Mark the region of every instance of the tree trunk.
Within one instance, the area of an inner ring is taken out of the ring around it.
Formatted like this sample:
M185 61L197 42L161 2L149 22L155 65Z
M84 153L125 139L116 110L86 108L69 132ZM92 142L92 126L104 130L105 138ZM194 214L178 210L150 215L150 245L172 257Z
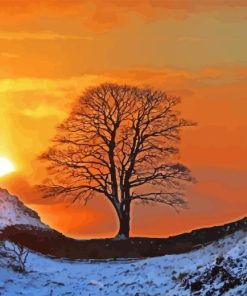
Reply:
M119 221L119 231L117 237L122 238L129 238L130 226L130 218L129 214L124 214Z
M119 215L119 231L117 237L129 238L130 226L130 201L123 203L123 207L121 207L121 215Z

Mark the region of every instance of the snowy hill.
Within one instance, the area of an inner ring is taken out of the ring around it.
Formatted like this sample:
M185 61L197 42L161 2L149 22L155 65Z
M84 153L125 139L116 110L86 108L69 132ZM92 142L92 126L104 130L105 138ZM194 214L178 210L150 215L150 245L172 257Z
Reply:
M0 239L7 239L22 244L35 251L37 251L45 255L50 255L58 258L79 259L97 259L120 258L137 258L154 257L172 254L177 254L186 253L212 243L238 231L247 231L247 217L243 219L223 225L195 230L191 232L178 235L167 238L133 238L126 240L102 239L78 240L67 237L52 229L29 227L21 225L14 225L6 227L0 234Z
M78 241L64 236L42 223L37 213L27 207L16 197L11 195L5 190L0 190L0 291L0 295L37 295L41 296L80 295L144 295L187 296L191 295L204 296L218 296L222 295L231 296L247 296L247 218L221 226L195 230L189 233L163 239L135 238L123 241L108 239ZM29 254L27 262L27 273L21 274L11 268L10 259L4 255L5 250L1 241L10 240L14 242L23 244L33 250ZM81 258L114 258L123 258L116 260L77 260ZM159 256L159 257L134 260L127 257L150 257ZM54 259L45 255L54 255Z
M7 227L7 226L18 225L25 225L29 227L31 226L44 229L48 229L48 226L42 223L37 213L26 206L15 196L9 194L7 190L1 189L0 190L0 231Z
M58 258L79 259L97 259L120 258L136 258L155 257L170 254L175 254L186 253L221 239L228 235L242 230L247 231L247 217L224 225L198 229L191 232L178 235L167 238L133 238L126 240L102 239L80 240L69 238L42 223L37 213L27 207L14 196L10 195L6 190L0 190L0 239L10 240L23 245L34 251L40 252L45 255L50 255Z
M53 259L31 252L27 262L28 274L18 274L10 269L4 259L0 257L0 295L33 295L46 296L51 295L55 296L68 295L74 296L81 295L109 295L113 296L124 295L136 295L187 296L191 295L204 296L247 296L247 233L242 230L237 232L198 250L183 254L158 257L139 260L95 261L73 261L58 259Z

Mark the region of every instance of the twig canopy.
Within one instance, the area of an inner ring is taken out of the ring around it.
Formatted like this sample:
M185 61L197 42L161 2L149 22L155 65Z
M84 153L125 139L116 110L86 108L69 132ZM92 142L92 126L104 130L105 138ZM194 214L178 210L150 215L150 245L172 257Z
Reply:
M40 157L49 163L48 167L51 177L49 182L40 186L46 197L62 194L73 201L82 200L86 202L96 194L106 197L113 205L121 222L123 218L130 219L130 203L134 200L140 200L144 202L151 202L164 203L173 207L183 206L185 202L180 189L184 182L193 180L189 169L175 160L179 152L178 147L180 136L180 132L183 127L195 125L194 123L181 118L176 108L181 99L169 96L164 92L147 88L141 88L124 85L106 83L89 89L80 97L69 117L58 128L58 133L54 140L54 145Z

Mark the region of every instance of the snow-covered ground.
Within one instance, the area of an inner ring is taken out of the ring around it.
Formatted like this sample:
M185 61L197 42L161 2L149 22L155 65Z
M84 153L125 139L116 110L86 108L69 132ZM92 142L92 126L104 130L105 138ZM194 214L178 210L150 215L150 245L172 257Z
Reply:
M170 255L142 260L94 261L73 261L53 259L33 252L29 254L26 265L27 273L23 274L15 271L11 268L12 260L5 256L4 251L0 241L0 296L28 295L32 296L95 295L108 295L112 296L123 295L138 295L185 296L189 295L208 296L218 296L222 295L233 296L239 295L247 296L247 232L239 231L231 235L200 249L189 253L178 255ZM9 194L6 190L0 189L0 231L10 225L25 225L48 229L50 228L42 223L37 213L28 208L16 197Z
M28 258L27 267L27 274L22 274L12 271L7 265L5 258L0 258L0 295L15 295L46 296L51 295L55 296L70 295L153 295L176 296L197 295L214 296L223 295L234 296L238 295L247 296L247 234L243 231L239 231L219 241L197 250L186 254L176 255L169 255L160 257L134 261L129 260L109 261L68 261L48 258L35 253L31 253ZM226 282L230 279L226 275L226 271L233 277L240 279L237 285L233 288L228 287L233 285ZM194 287L198 287L198 280L203 282L202 288L197 292L192 292L191 285L195 281ZM224 285L228 291L225 293L221 292ZM217 266L219 272L215 274L214 270Z

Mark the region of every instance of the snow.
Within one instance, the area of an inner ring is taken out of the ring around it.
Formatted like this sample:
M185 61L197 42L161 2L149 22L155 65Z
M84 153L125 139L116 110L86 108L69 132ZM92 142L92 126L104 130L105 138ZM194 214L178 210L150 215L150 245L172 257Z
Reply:
M39 216L33 211L27 207L15 196L9 194L7 190L1 189L0 190L0 230L5 228L6 226L15 225L20 225L18 224L24 225L33 226L41 228L48 228L48 226L42 223L40 220Z
M212 282L211 286L206 286L197 293L193 294L190 289L186 289L184 285L188 278L195 278L202 275L214 265L218 258L222 256L225 260L229 259L235 262L232 266L228 267L231 273L246 279L247 261L247 236L245 231L239 231L222 239L202 248L189 253L177 255L170 255L159 257L140 260L128 260L124 259L115 261L111 260L97 261L76 261L60 260L46 257L36 253L30 253L27 264L27 274L22 274L12 271L9 267L4 257L0 258L0 295L37 295L41 296L82 295L153 295L179 296L196 295L222 295L217 292L220 288L222 283L217 280ZM247 295L247 286L246 281L224 293L225 296ZM205 294L210 289L215 289L214 293Z
M74 295L109 295L113 296L124 295L146 295L185 296L189 295L206 296L212 295L217 296L223 295L228 296L247 295L247 233L243 231L238 231L220 240L192 252L178 255L170 255L140 260L127 259L94 261L76 260L72 261L52 258L30 251L27 262L27 274L18 273L11 268L12 261L4 255L4 250L0 243L0 295L6 296L23 295L53 296ZM49 228L39 220L38 214L28 208L16 197L11 195L5 190L0 189L0 230L10 225L22 225ZM198 291L193 290L199 287ZM217 275L214 270L218 270ZM225 289L224 294L221 289Z
M119 234L121 235L117 235L117 236L112 239L114 240L127 240L128 238L123 234Z

